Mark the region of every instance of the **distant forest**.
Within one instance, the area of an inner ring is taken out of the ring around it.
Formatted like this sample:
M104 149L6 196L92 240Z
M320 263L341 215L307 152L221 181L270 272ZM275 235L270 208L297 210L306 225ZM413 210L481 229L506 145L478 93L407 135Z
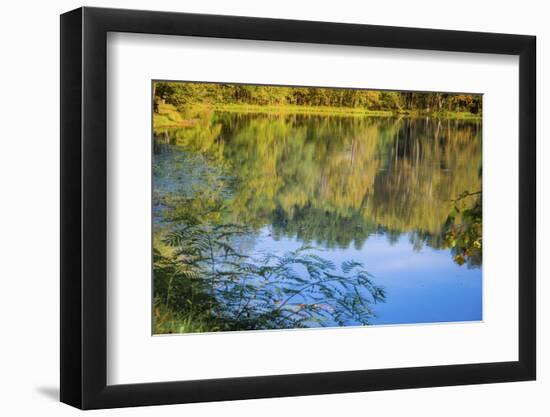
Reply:
M155 82L153 86L155 109L162 103L170 104L179 109L192 105L221 105L300 106L315 106L377 110L399 112L437 113L444 112L466 112L477 115L481 113L482 105L482 96L478 94L465 94L387 91L335 88L267 86L184 82Z

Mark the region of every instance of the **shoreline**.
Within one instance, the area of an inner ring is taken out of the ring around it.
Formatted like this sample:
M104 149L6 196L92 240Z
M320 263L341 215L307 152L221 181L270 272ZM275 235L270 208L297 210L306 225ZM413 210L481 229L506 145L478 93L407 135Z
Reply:
M482 115L465 112L427 112L415 110L372 110L361 108L296 105L262 105L240 104L222 104L208 105L204 104L190 105L183 112L168 104L160 104L157 112L153 112L153 129L159 129L164 128L193 127L198 121L197 115L206 112L220 112L272 114L322 115L340 117L406 117L463 120L482 120ZM183 113L191 113L194 117L185 117Z

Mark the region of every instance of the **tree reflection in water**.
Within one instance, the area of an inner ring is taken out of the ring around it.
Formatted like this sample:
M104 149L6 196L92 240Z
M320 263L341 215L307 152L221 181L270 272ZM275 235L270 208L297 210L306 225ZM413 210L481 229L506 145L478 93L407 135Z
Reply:
M385 290L375 284L363 265L350 259L337 266L312 249L330 250L352 246L360 250L370 235L384 234L390 244L406 233L417 251L425 246L450 251L455 262L473 267L481 266L481 197L477 194L481 189L481 123L474 121L401 118L345 117L224 113L203 113L190 127L155 132L154 152L155 333L301 327L367 324L374 315L373 303L385 301ZM280 254L256 252L255 239L266 227L273 242L288 238L300 241L305 249Z

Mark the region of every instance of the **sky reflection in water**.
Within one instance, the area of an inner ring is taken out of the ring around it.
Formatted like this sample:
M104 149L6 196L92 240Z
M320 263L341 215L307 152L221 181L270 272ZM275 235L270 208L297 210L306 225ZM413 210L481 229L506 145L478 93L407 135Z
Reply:
M377 316L371 320L371 324L400 324L482 320L482 280L481 257L460 266L453 259L453 253L442 244L441 228L452 207L450 201L465 191L478 191L481 187L481 126L479 122L374 118L345 118L224 114L210 115L195 128L169 130L158 135L155 144L154 173L154 233L160 233L171 224L162 220L166 203L176 207L196 203L199 212L211 201L224 200L227 206L215 214L217 221L245 224L253 229L246 249L251 256L270 253L281 254L309 244L321 256L338 264L350 260L360 261L386 291L386 302L373 306Z
M352 259L362 262L375 277L376 283L383 286L387 291L388 297L386 302L375 306L377 317L371 320L372 324L378 325L467 321L482 321L482 268L469 268L455 264L447 250L437 250L427 246L416 252L406 235L401 236L398 241L390 245L387 238L383 233L369 237L361 249L357 249L352 245L345 249L338 248L318 251L322 256L337 263ZM298 248L303 244L296 239L289 238L273 239L268 228L262 230L256 241L255 250L262 252L274 251L281 254Z

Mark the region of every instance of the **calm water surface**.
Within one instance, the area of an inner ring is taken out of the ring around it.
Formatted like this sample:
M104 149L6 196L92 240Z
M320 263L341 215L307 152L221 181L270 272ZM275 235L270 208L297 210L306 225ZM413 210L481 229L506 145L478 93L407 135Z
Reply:
M453 207L452 201L465 191L481 191L481 123L476 121L395 118L209 113L198 118L192 126L155 132L154 149L154 201L153 210L155 235L169 230L173 221L167 210L185 206L208 215L212 222L250 225L250 232L239 240L240 248L251 256L272 253L280 254L308 245L319 255L336 263L352 259L362 263L386 291L386 302L377 304L372 324L393 324L482 320L482 261L474 257L462 266L455 262L450 249L444 249L442 227ZM227 203L222 206L212 203L221 199Z

